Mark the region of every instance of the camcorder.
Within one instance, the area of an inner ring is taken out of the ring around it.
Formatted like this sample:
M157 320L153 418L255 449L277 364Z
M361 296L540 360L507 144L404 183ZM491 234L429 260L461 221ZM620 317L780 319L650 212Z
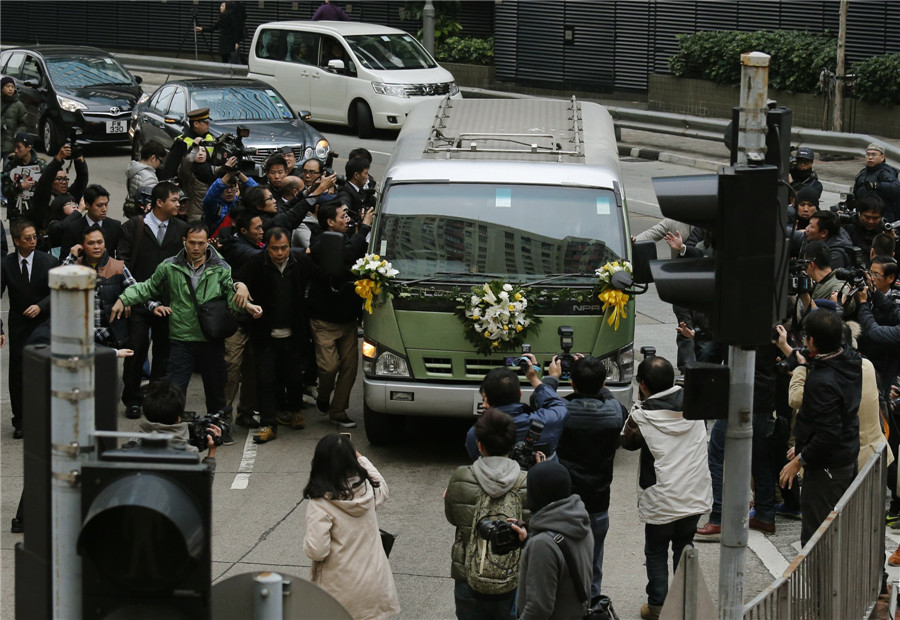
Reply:
M776 364L776 369L783 374L789 374L799 366L798 354L808 360L810 357L810 351L804 347L800 349L795 348L792 350L790 355Z
M69 146L71 150L71 154L69 159L75 159L83 155L83 149L78 143L78 141L83 134L83 129L79 126L72 126L69 131L65 144Z
M208 448L208 444L207 437L212 436L215 447L221 446L224 438L231 430L231 425L226 421L224 412L218 411L214 413L209 413L203 417L194 416L186 420L188 427L189 435L188 444L197 448L201 452ZM215 435L208 430L210 426L216 426L221 430L221 434Z
M845 199L841 201L830 209L837 214L841 226L847 226L852 225L857 226L861 226L859 217L859 213L856 206L856 200L854 195L851 193L846 195ZM877 233L885 232L889 233L893 230L898 227L898 222L892 223L883 218L874 232Z
M528 432L524 440L516 443L511 450L509 458L513 459L519 464L521 469L526 471L536 464L537 444L540 438L545 424L539 420L531 419Z
M807 267L811 261L807 259L791 259L789 267L789 271L788 286L790 294L795 294L810 293L814 287L810 277L807 272Z
M524 374L528 372L532 365L530 359L524 357L524 354L531 353L531 344L522 344L522 352L523 356L517 357L505 357L505 365L508 367L518 367L520 371Z
M495 555L505 555L522 547L523 543L520 540L517 532L512 528L512 524L504 519L493 519L489 517L485 517L478 521L476 525L476 533L482 538L490 543L492 551Z
M236 134L226 133L221 134L214 140L198 141L197 144L202 147L209 147L213 149L210 158L211 164L215 166L225 166L228 159L235 156L238 160L237 170L247 176L252 176L256 170L256 163L250 158L258 153L256 148L246 148L242 140L250 135L250 130L245 127L238 125L236 129Z
M561 351L557 357L560 363L561 371L561 379L567 380L570 379L572 366L575 359L571 352L574 342L574 329L568 326L558 326L558 334L560 338L560 345Z

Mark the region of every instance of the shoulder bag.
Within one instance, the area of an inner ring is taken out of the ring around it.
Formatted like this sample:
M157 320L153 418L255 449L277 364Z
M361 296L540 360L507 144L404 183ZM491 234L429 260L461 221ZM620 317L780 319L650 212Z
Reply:
M238 328L237 320L228 308L227 300L221 298L212 300L199 304L189 275L183 272L196 311L201 330L206 338L211 341L223 340L234 334Z

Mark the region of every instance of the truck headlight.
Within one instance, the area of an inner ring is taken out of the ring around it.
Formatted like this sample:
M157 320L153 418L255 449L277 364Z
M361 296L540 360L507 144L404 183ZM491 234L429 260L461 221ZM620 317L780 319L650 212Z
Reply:
M389 377L410 377L408 360L403 356L380 346L368 339L364 339L362 345L363 367L364 372L371 375Z
M617 351L615 355L603 358L601 362L605 365L607 375L606 379L607 383L616 384L629 384L632 379L634 362L633 345L627 345Z

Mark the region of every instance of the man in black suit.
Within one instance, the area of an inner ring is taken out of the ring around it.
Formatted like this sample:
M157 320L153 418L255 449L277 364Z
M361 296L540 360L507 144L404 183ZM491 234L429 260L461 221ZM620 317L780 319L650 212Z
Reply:
M124 262L135 279L139 282L147 280L163 260L176 255L181 249L188 224L178 218L180 188L173 183L164 181L157 184L151 192L152 210L145 215L132 218L122 226L117 257ZM134 350L134 355L125 359L123 374L124 387L121 401L126 407L126 418L137 419L141 414L142 394L140 388L142 368L150 347L149 333L152 328L153 340L153 352L151 379L159 379L166 376L169 354L168 299L158 299L163 304L151 312L141 305L133 306L129 320L129 332L130 348Z
M117 220L107 217L109 198L109 192L100 185L92 184L85 188L83 196L84 212L78 210L69 215L63 222L63 229L60 253L61 258L68 256L72 246L80 243L83 237L83 231L97 224L103 233L107 251L111 257L119 258L117 252L119 240L122 234L122 224Z
M362 190L366 188L369 177L368 173L370 165L368 161L362 157L357 157L348 161L345 167L345 172L347 181L343 184L338 192L337 198L348 207L349 213L353 222L358 223L363 205L363 199Z
M15 439L23 438L22 422L23 390L23 352L27 340L36 327L50 318L50 292L48 280L49 270L59 265L57 259L47 253L36 251L37 239L36 228L29 220L19 219L12 224L11 233L16 251L2 258L2 279L0 283L0 293L9 289L9 315L8 320L10 352L9 363L9 388Z

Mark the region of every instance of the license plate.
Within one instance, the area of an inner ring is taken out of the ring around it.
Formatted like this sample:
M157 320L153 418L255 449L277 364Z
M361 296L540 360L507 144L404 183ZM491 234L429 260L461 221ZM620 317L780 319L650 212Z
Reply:
M106 121L106 132L109 134L114 134L127 133L127 125L126 121L122 120L115 120L113 121Z
M480 392L477 388L474 392L473 415L477 416L481 416L485 410L483 402L483 398Z

